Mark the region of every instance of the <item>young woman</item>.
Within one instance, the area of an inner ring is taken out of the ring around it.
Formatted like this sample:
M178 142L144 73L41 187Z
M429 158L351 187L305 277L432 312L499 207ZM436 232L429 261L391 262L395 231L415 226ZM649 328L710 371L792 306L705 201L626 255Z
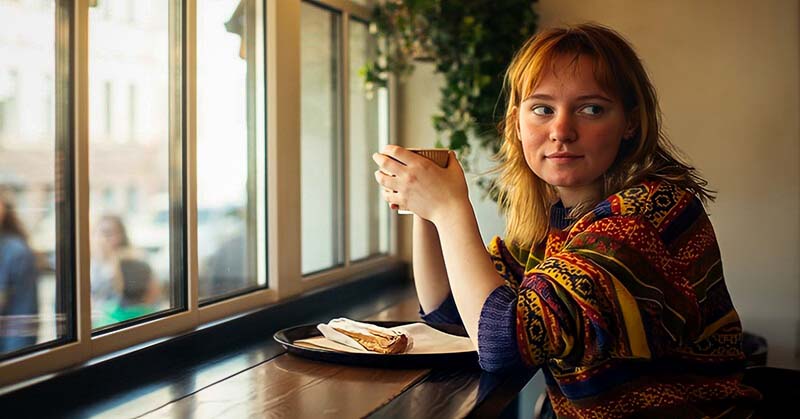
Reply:
M111 301L116 301L119 297L118 285L114 285L119 281L119 259L121 255L132 251L125 224L120 216L107 214L99 217L94 228L90 278L91 278L91 292L93 305L98 307Z
M24 227L17 215L12 201L0 193L0 354L16 350L35 344L37 339L37 330L30 330L29 321L24 320L26 316L38 315L38 273L35 256L27 242L27 237Z
M389 205L413 211L413 274L425 320L432 322L462 322L478 349L481 366L491 372L523 366L544 368L553 409L559 417L621 417L633 414L672 417L696 417L746 414L747 400L759 398L758 393L740 384L743 367L740 322L724 283L718 244L702 203L714 197L694 169L680 160L661 130L655 91L636 53L622 37L610 29L594 24L547 30L533 37L518 51L506 74L508 105L502 129L499 174L500 205L508 219L505 239L495 238L484 249L461 168L452 153L446 170L398 146L389 146L373 157L379 168L375 176Z

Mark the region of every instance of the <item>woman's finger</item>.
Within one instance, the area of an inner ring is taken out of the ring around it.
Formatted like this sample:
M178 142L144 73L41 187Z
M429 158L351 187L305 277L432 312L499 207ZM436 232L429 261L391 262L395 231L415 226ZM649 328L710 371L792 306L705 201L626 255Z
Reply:
M404 148L393 144L389 144L384 147L381 153L386 156L390 158L395 160L401 164L407 166L412 163L419 163L420 159L424 160L424 158L415 153Z
M384 190L382 195L384 200L391 205L402 205L401 198L401 196L395 192L394 191Z
M396 191L398 182L397 177L395 176L388 175L380 170L374 171L374 176L378 184L382 186L385 190Z
M388 175L392 176L396 176L402 169L406 165L400 161L390 156L384 154L378 153L374 153L372 156L374 162L377 164L381 171Z

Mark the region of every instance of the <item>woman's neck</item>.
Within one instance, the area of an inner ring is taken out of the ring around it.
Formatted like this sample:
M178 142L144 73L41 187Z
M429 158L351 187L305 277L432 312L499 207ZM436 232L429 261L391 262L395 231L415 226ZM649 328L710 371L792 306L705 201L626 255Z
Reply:
M588 185L564 187L557 186L558 196L565 208L572 208L582 203L596 201L602 198L602 185L600 182L596 182Z

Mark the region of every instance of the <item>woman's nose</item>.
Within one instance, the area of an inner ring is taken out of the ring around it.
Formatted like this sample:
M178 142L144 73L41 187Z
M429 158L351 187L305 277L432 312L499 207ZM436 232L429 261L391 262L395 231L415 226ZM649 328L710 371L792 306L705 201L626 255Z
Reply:
M558 113L552 121L550 136L552 141L565 142L574 142L577 138L577 133L574 126L574 122L572 116L568 113Z

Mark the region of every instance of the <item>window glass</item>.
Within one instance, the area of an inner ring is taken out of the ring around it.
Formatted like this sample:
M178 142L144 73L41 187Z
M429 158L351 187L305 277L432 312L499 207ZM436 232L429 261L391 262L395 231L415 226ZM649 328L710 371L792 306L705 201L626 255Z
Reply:
M303 3L301 17L301 170L302 273L306 274L339 265L343 260L341 241L343 223L341 213L342 181L341 177L340 104L339 61L340 15L307 3Z
M61 179L56 178L57 153L62 156L65 142L57 143L55 128L56 67L55 32L55 9L52 3L47 7L31 2L1 2L0 7L0 356L64 337L68 334L66 317L72 310L72 302L62 298L72 282L59 271L57 256L71 235L57 229L58 208L63 208L63 200L57 204L55 189L59 189L58 197L63 197Z
M385 89L374 91L366 91L363 80L359 75L359 70L366 65L367 61L375 56L375 39L369 35L367 24L351 20L349 26L349 159L349 226L350 260L362 259L375 254L387 252L388 237L388 206L383 203L380 194L380 189L375 185L373 173L375 168L370 155L379 151L383 144L388 143L386 126L387 114Z
M197 3L197 43L203 47L197 49L197 166L198 182L197 205L197 224L199 275L199 294L201 300L228 294L258 285L256 253L257 216L256 159L256 82L257 78L256 63L262 43L257 40L256 27L261 21L255 14L255 0L207 0Z
M169 182L170 164L170 92L175 86L170 81L169 44L170 1L160 0L117 0L100 2L89 10L89 60L90 140L89 145L91 281L92 325L96 328L132 319L172 307L173 296L170 284L170 206ZM118 11L134 10L137 19L117 21Z

